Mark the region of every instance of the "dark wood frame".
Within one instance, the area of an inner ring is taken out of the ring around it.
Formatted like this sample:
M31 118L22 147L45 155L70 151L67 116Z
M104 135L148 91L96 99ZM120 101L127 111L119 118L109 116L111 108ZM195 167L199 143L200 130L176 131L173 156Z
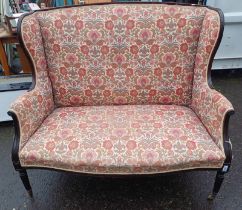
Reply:
M222 168L206 168L185 170L185 171L198 170L217 170L215 181L212 193L208 197L209 200L213 200L216 196L219 191L221 186L224 179L224 175L229 171L231 165L232 157L232 146L228 134L230 117L235 113L232 109L231 111L227 112L224 119L223 127L224 150L226 157ZM18 118L14 112L10 111L7 113L12 117L15 130L15 134L12 149L12 160L15 170L19 172L22 181L25 188L30 196L33 197L32 189L30 185L26 169L42 169L58 171L69 172L64 170L58 169L54 169L43 167L22 167L19 158L20 129ZM224 28L224 17L222 11L219 9L208 6L200 5L183 4L179 3L172 2L168 3L150 2L140 2L142 3L134 2L122 2L116 3L100 3L84 5L77 5L61 7L62 8L76 7L85 6L99 5L116 4L162 4L173 5L188 6L205 7L214 10L219 13L221 23L220 28L219 36L210 58L207 72L208 84L211 89L214 89L211 78L211 69L213 60L221 41ZM24 44L21 31L21 24L24 17L39 11L34 11L36 12L31 12L24 15L19 19L17 32L21 47L23 48L32 66L33 72L32 76L33 78L33 82L31 87L29 91L35 88L36 82L36 74L35 74L33 62L30 57L29 53ZM61 9L58 7L56 8L51 8L40 10L45 11L57 9ZM79 172L70 172L73 173L86 174ZM107 176L115 176L113 175L104 175ZM143 176L138 174L135 176ZM128 175L122 175L126 177L130 175ZM174 173L173 171L168 173ZM92 173L87 175L93 175ZM101 176L97 174L96 176Z

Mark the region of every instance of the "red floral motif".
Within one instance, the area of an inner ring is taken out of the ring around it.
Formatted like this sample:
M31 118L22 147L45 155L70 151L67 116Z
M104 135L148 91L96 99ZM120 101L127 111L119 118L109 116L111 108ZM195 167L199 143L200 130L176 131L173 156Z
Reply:
M147 149L142 153L142 160L145 164L150 165L152 165L156 163L159 159L159 153L156 151L151 150Z
M183 88L178 88L177 90L176 88L176 93L178 96L183 94Z
M181 74L182 70L182 68L180 67L175 67L174 72L175 77L176 76L180 74Z
M26 98L27 99L23 99L23 105L27 108L31 108L32 104L30 100Z
M114 26L113 22L111 21L106 21L105 24L106 29L111 30L113 30Z
M43 38L49 38L51 36L51 32L48 30L47 29L43 29L42 34Z
M91 81L90 81L93 86L97 88L103 85L103 79L102 79L99 77L95 77L91 78Z
M134 28L135 27L135 23L134 20L128 20L126 24L126 28L130 30Z
M59 53L61 49L60 50L60 45L56 44L54 44L53 47L53 49L55 53Z
M92 95L92 91L90 89L86 89L88 90L85 90L85 95L89 97L93 96Z
M109 90L104 90L103 93L104 97L108 97L111 96L111 91Z
M171 98L169 96L165 96L160 98L160 102L164 104L168 104L171 103Z
M155 44L151 46L150 50L151 54L154 54L159 52L159 46L156 44Z
M138 54L139 50L138 46L136 45L132 45L130 48L130 52L133 54Z
M172 145L170 141L166 140L165 140L163 141L162 142L162 147L167 150L171 150L172 149Z
M119 96L115 98L114 101L115 104L119 104L120 105L128 103L127 102L127 98L126 98L122 96Z
M66 55L65 60L70 64L76 63L78 61L78 57L74 54L72 53L70 53Z
M49 151L53 151L55 147L55 142L54 141L50 141L49 143L48 141L45 148Z
M196 143L193 141L187 141L186 145L189 150L195 150L196 148Z
M113 145L111 141L109 140L107 140L103 142L103 147L108 150L112 149Z
M212 51L212 46L211 45L207 45L206 48L206 52L209 53Z
M184 112L182 111L177 111L176 114L178 116L183 116L184 114Z
M165 27L165 21L163 19L159 19L158 21L157 19L157 27L161 29L164 29Z
M136 141L132 140L131 140L129 141L128 141L126 145L128 150L134 150L137 146L137 145Z
M194 28L190 30L190 33L193 39L198 39L200 34L200 29L198 28Z
M98 32L100 31L94 30L92 31L91 31L87 33L87 37L91 40L95 42L100 38L101 38L101 34Z
M65 95L67 93L66 89L62 87L61 86L58 90L61 96L62 94L62 96Z
M95 162L97 159L97 152L96 154L95 150L91 149L88 149L82 153L81 158L84 160L86 160L86 163L90 164Z
M54 24L57 29L62 29L63 25L63 24L62 20L58 19L54 21L56 22Z
M137 85L141 86L142 87L146 86L150 84L150 79L148 77L144 76L143 77L139 77L137 80Z
M83 29L83 21L79 20L78 19L75 23L75 27L78 31L79 30Z
M161 77L162 75L162 69L158 68L157 67L154 71L154 73L157 77Z
M142 29L139 34L140 39L144 42L146 42L151 38L153 34L152 31L151 31L147 29Z
M80 78L83 78L86 74L86 69L82 68L80 70L79 68L78 74Z
M137 97L138 93L138 91L136 90L132 90L131 89L130 94L132 97Z
M102 46L101 48L101 52L104 56L105 55L109 53L109 47L107 46Z
M167 64L168 65L169 65L175 61L175 57L174 54L170 53L165 54L162 58L163 62Z
M31 32L34 34L38 32L38 27L35 25L31 25L30 28L31 28Z
M126 14L126 8L124 7L118 7L113 9L113 13L117 15L118 16L122 16Z
M185 26L186 24L186 19L185 18L181 18L180 20L179 18L178 25L180 28L181 28Z
M177 8L173 7L167 7L166 9L168 13L172 16L177 12Z
M112 69L107 69L106 74L107 76L112 77L114 76L114 70Z
M125 72L127 77L129 77L133 76L134 72L133 69L129 68L125 70L127 71Z
M38 95L37 98L39 104L41 104L43 101L43 97L40 95Z
M186 43L182 43L180 46L180 50L185 53L186 53L188 49L188 45Z
M126 58L121 54L119 54L114 57L116 58L114 58L117 64L120 65L124 62L125 62Z
M79 128L82 129L86 129L88 126L86 122L85 123L81 122L79 125Z
M82 102L82 98L80 96L76 95L70 97L70 102L73 104L81 103Z
M71 141L68 146L69 149L72 150L73 150L77 149L79 144L78 141Z
M82 46L81 47L81 51L84 55L88 55L89 54L89 50L88 46L84 45Z
M149 91L149 95L151 96L155 96L157 93L158 92L154 89L153 89Z

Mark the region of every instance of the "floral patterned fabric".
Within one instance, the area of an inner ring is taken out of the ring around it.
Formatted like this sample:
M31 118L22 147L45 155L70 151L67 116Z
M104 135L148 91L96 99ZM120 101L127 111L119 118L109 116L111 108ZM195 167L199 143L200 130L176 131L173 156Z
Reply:
M67 106L124 104L167 104L188 105L191 101L192 83L195 57L202 24L206 9L202 7L179 6L156 4L151 5L139 4L116 4L101 6L90 6L51 10L47 12L39 12L37 17L41 28L48 65L48 69L53 89L55 104L60 107Z
M16 114L19 122L20 130L20 143L19 145L20 149L25 145L29 138L36 130L41 124L46 117L52 112L54 108L54 104L51 83L48 75L46 62L44 50L39 25L37 20L31 16L28 16L24 18L22 26L22 34L25 45L31 56L35 69L36 81L36 85L34 89L26 93L20 97L11 105L10 110Z
M122 174L143 173L156 173L197 168L220 168L225 158L223 147L223 124L226 113L234 108L219 92L209 89L207 82L208 63L218 38L220 27L219 13L204 7L196 7L159 4L113 4L111 5L77 7L45 11L39 11L24 18L22 24L22 35L24 43L31 56L36 76L36 87L31 91L26 93L11 105L11 109L17 116L20 127L20 138L19 157L22 166L36 166L91 173L118 173Z
M203 123L212 137L214 141L219 147L223 152L223 141L224 143L223 134L223 128L224 120L226 113L233 110L233 107L229 101L217 91L211 89L208 85L208 77L207 79L209 61L216 42L218 38L220 29L220 18L217 12L210 10L206 13L203 23L203 28L200 35L200 39L198 47L196 56L196 60L194 72L194 80L193 87L192 102L191 106Z
M39 166L84 172L97 173L151 173L172 171L193 168L221 167L225 158L223 153L213 141L198 118L190 108L172 105L123 105L121 106L90 106L58 108L48 117L30 139L20 152L20 158L22 166Z

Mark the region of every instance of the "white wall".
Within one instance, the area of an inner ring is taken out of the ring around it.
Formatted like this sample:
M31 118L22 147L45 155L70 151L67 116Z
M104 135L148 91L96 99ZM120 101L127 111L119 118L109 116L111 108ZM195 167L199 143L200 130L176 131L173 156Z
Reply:
M215 58L212 69L227 69L242 68L242 0L207 0L207 5L213 6L219 8L224 12L225 20L225 26L224 33L222 41Z
M23 94L27 90L21 90L17 91L12 91L0 92L0 122L4 121L8 121L13 119L9 116L8 116L7 112L9 109L10 104L16 100L16 98Z

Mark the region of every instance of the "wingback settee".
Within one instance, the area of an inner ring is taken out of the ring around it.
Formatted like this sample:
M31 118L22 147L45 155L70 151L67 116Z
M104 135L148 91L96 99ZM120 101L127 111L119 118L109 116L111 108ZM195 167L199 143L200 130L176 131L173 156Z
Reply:
M27 191L33 195L27 174L26 168L45 168L91 174L114 175L153 174L196 169L216 169L217 173L213 193L208 197L213 199L218 192L225 174L229 169L232 157L231 146L228 136L228 126L229 116L234 112L230 102L212 87L210 73L212 62L223 33L223 16L220 10L208 7L170 4L146 4L135 3L131 4L107 4L60 8L34 12L24 16L19 23L19 36L33 66L33 88L16 100L11 106L9 113L14 119L15 135L12 153L12 158L15 169L20 172L20 176Z

